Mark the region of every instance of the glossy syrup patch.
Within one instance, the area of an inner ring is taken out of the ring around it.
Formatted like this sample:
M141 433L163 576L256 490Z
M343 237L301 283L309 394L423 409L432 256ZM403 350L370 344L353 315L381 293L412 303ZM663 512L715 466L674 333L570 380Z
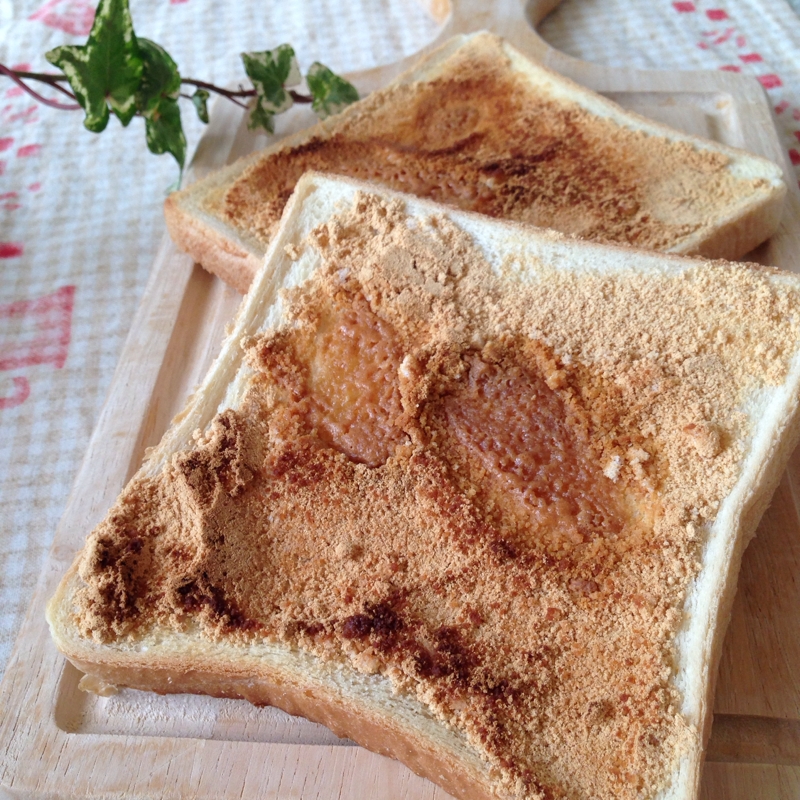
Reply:
M308 423L317 430L322 440L359 462L375 467L394 453L395 446L406 438L395 423L402 412L397 375L402 356L392 328L375 315L363 299L350 307L322 316L308 356L308 389L311 400Z
M502 505L516 505L524 516L530 535L546 541L550 550L559 554L599 536L612 536L619 533L624 524L619 490L603 471L587 440L587 432L559 394L550 387L536 362L525 364L511 354L498 363L489 363L475 353L467 356L468 372L442 400L448 438L453 437L483 469L483 482Z

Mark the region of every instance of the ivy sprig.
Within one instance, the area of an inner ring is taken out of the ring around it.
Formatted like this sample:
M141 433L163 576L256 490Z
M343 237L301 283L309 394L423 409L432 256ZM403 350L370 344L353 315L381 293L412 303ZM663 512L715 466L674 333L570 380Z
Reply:
M5 74L40 102L55 108L85 110L84 126L95 134L104 131L112 114L126 127L135 116L144 117L147 148L155 154L171 153L182 170L185 163L186 141L182 126L179 102L181 98L190 99L200 121L209 123L208 100L212 92L250 110L248 125L274 134L274 118L297 102L310 104L319 117L324 118L359 99L354 86L318 62L311 64L305 79L308 95L297 90L303 80L293 48L288 43L267 51L243 53L241 57L252 88L226 89L210 83L181 76L177 64L163 47L135 34L128 0L100 0L88 39L84 45L63 45L44 54L50 63L62 70L61 74L16 71L0 64L0 74ZM26 84L29 80L46 84L77 102L66 103L42 96ZM181 92L183 86L194 87L192 95Z

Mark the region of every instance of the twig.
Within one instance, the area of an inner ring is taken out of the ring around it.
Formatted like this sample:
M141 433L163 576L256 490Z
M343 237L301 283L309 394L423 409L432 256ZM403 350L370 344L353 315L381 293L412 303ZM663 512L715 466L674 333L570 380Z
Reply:
M206 82L186 78L182 78L180 83L194 86L198 88L219 94L236 103L241 106L246 107L243 103L237 101L237 98L250 98L256 96L256 89L240 89L236 91L229 90ZM313 97L301 94L290 88L288 92L295 102L308 104L313 102Z
M38 80L47 84L74 100L76 96L57 83L58 80L66 80L65 76L52 75L22 72L12 70L4 65L0 64L0 73L4 74L11 78L17 85L40 102L51 107L63 110L76 110L82 107L78 104L65 104L44 97L28 86L23 82L23 78L31 80Z
M75 110L81 107L77 104L65 104L43 97L25 84L23 80L35 80L46 84L74 100L76 99L75 94L59 84L68 80L64 74L35 73L13 70L0 64L0 73L7 75L29 94L44 104L56 108L66 110ZM242 108L247 108L247 104L240 99L255 97L257 93L255 89L247 89L241 88L237 91L226 89L207 82L182 77L181 83L221 95ZM296 103L309 104L313 102L313 98L289 88L288 93ZM183 98L191 99L190 95L180 94Z
M288 92L295 102L305 104L309 104L313 102L313 97L301 94L292 89L289 89Z
M202 89L219 94L229 99L233 99L241 97L253 97L257 94L255 89L246 90L240 88L240 91L233 91L202 81L186 78L182 78L180 83L194 86L197 88Z

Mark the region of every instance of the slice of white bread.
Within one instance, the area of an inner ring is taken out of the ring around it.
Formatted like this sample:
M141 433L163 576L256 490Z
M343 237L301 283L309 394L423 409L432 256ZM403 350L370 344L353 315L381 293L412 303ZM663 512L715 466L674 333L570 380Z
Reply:
M484 32L454 38L386 87L319 124L241 159L166 199L166 222L173 240L207 269L244 292L260 264L296 180L306 171L330 172L370 181L457 207L599 240L670 252L736 260L769 237L777 229L786 188L779 167L762 158L674 130L641 117L535 63L496 36Z
M586 242L437 205L348 180L309 174L300 181L259 273L209 374L80 553L48 607L48 620L58 649L96 682L163 692L198 692L268 703L324 724L370 749L398 758L457 797L622 797L695 798L710 724L715 674L742 556L800 434L800 278L760 266L704 261ZM383 391L361 417L347 413L374 392L364 374L399 390L403 412L395 417L397 396ZM293 370L289 346L312 359L299 384ZM343 317L326 317L326 302L345 303ZM370 319L381 336L359 333L358 319ZM463 421L476 407L478 424Z

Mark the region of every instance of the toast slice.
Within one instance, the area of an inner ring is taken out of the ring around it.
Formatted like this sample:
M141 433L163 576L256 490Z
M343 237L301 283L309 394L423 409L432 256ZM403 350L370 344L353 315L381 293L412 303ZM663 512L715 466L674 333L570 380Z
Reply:
M264 262L205 381L87 541L47 608L57 647L98 687L107 684L164 692L199 692L273 704L400 760L461 798L695 798L710 723L714 680L741 559L800 434L800 277L764 267L700 260L593 243L441 206L358 182L311 173L300 180Z
M454 38L383 89L317 125L240 160L166 199L167 226L176 244L231 285L245 292L261 261L297 179L309 169L372 181L463 209L554 229L593 240L627 244L662 251L736 260L776 231L786 190L780 168L765 159L678 132L628 111L532 61L495 35L482 33Z

